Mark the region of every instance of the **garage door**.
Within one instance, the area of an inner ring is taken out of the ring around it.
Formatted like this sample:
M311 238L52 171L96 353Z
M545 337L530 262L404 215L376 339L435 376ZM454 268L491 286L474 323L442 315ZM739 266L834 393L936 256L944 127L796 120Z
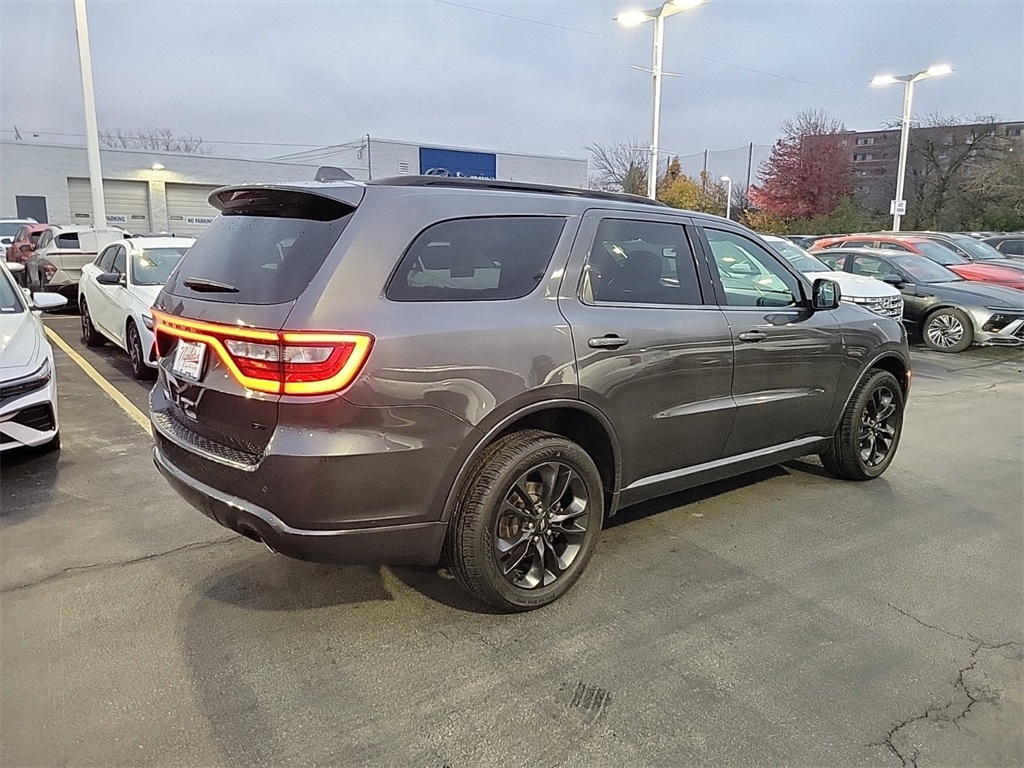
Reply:
M196 184L166 183L167 207L170 231L179 234L200 234L219 212L207 202L210 193L218 187Z
M108 223L124 228L131 232L142 233L151 231L152 226L150 221L148 184L142 181L104 180L104 199ZM88 179L76 178L68 178L68 186L72 218L71 225L94 225L90 183Z

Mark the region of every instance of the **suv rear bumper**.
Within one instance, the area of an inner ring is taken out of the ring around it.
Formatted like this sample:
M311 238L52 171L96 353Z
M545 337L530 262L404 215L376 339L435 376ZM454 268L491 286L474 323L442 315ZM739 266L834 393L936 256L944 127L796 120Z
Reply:
M155 445L153 463L178 494L212 520L249 538L263 543L273 551L298 559L329 563L400 564L433 565L438 561L447 527L446 523L436 522L326 530L294 529L272 513L249 502L219 491L190 477L172 464Z

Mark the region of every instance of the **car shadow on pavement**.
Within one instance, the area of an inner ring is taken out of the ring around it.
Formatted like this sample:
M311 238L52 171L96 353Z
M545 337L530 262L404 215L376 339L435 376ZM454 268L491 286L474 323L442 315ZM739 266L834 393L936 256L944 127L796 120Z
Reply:
M605 529L612 528L674 509L687 506L704 500L778 477L790 474L781 466L774 466L700 486L623 508L605 522Z
M379 568L363 566L343 566L306 562L263 551L221 569L199 587L204 596L215 601L254 611L284 611L309 610L342 605L393 599L386 588Z
M4 453L0 459L0 520L4 524L11 524L48 509L47 501L51 498L58 485L60 452L34 448L10 450Z
M443 561L435 566L391 566L390 570L396 578L411 589L433 601L462 612L486 615L498 615L503 613L470 596L458 583Z

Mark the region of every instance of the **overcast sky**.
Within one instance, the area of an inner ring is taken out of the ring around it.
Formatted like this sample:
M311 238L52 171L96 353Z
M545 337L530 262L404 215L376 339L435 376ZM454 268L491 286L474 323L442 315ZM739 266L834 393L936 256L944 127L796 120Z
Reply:
M88 0L98 116L101 127L165 126L216 142L217 155L263 157L349 140L365 134L406 141L586 157L585 144L635 136L647 142L650 129L650 76L629 66L650 66L652 25L623 29L610 20L619 11L644 5L628 0L403 0L304 2ZM876 72L906 74L939 62L953 64L956 74L919 85L914 103L919 112L983 113L1024 120L1024 2L1020 0L924 1L710 0L706 5L667 19L664 67L683 76L665 79L662 147L683 154L773 142L780 121L807 107L825 107L852 129L875 129L901 109L901 87L869 88L867 83ZM27 139L74 144L84 128L72 0L0 1L0 136L10 140L15 124ZM280 147L227 142L281 142Z

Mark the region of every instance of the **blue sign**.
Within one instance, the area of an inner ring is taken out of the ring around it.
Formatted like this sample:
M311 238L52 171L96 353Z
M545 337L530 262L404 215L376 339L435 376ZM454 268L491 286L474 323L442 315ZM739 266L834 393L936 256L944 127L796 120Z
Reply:
M492 153L486 153L422 147L419 150L421 174L448 177L479 178L496 179L496 155Z

